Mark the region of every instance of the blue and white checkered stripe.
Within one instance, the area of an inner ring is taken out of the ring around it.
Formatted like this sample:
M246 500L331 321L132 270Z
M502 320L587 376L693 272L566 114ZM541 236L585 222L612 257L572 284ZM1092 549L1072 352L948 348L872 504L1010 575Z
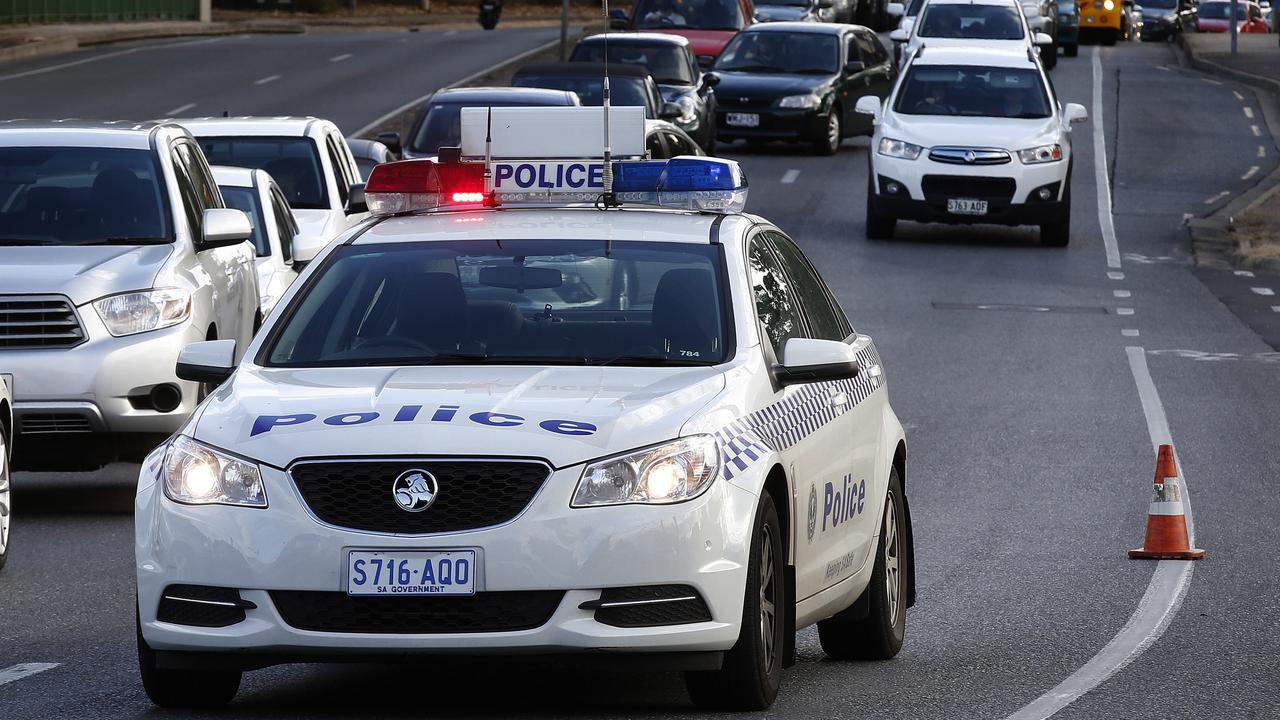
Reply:
M883 384L883 373L870 373L870 368L879 367L880 359L873 345L869 345L856 356L861 369L856 378L805 385L787 398L769 405L727 425L715 433L721 444L724 455L724 475L727 480L744 471L771 450L782 451L791 447L867 398ZM848 402L842 405L832 405L829 398L840 392L848 394Z

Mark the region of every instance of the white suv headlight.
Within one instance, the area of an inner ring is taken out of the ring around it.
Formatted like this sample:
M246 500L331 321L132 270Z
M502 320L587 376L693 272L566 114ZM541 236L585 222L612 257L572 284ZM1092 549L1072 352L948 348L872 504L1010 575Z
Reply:
M878 152L883 155L910 160L916 160L925 149L921 146L887 137L882 137L878 146Z
M127 293L106 297L93 302L93 306L111 335L118 337L130 335L175 325L185 320L190 314L191 298L188 292L174 288Z
M820 107L822 103L822 97L814 94L783 96L778 102L778 106L782 108L795 108L810 109Z
M585 468L572 501L571 507L631 504L670 504L692 499L704 493L717 476L721 462L718 444L712 435L695 435L675 441L591 463Z
M1019 156L1023 164L1036 164L1060 161L1063 157L1062 149L1060 145L1056 144L1052 144L1032 148L1019 150Z
M267 507L267 502L259 468L255 464L214 449L183 435L178 435L166 452L164 468L165 493L173 501L186 504L219 504L258 507Z

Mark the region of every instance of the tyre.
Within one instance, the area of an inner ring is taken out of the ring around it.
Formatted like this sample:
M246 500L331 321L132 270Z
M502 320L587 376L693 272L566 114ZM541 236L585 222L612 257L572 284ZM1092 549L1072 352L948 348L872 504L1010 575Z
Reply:
M837 108L832 108L827 115L825 126L825 136L815 139L814 146L816 154L827 156L834 155L838 151L843 138L843 132L840 115Z
M1043 49L1041 56L1043 62L1046 70L1052 71L1056 67L1058 58L1058 46L1056 42Z
M887 217L877 213L874 206L875 196L872 185L875 181L874 175L869 173L867 197L865 205L865 232L868 239L879 240L885 240L892 239L896 228L896 219L892 217Z
M153 704L163 708L215 708L225 706L235 697L241 681L242 673L237 671L205 671L158 669L156 661L156 654L146 643L142 636L139 623L137 629L137 642L139 670L145 692Z
M733 648L727 652L721 670L686 673L686 686L690 697L697 706L708 709L749 711L766 709L774 702L781 681L786 609L791 601L786 595L784 577L785 556L781 524L771 496L767 492L762 495L754 522L740 634Z
M1064 247L1068 245L1070 237L1071 193L1071 181L1072 173L1069 169L1066 179L1066 190L1063 197L1060 221L1040 225L1040 238L1043 245L1050 247Z
M4 567L6 562L10 544L11 518L11 499L12 495L10 483L9 452L4 426L0 422L0 570ZM5 410L1 406L0 411Z
M895 468L890 474L881 532L871 578L865 593L867 616L860 618L843 618L839 615L818 623L819 640L825 654L836 660L888 660L897 655L902 647L906 626L907 588L905 582L907 534L901 484Z
M1077 43L1071 43L1063 47L1063 52L1066 57L1077 57L1079 48Z

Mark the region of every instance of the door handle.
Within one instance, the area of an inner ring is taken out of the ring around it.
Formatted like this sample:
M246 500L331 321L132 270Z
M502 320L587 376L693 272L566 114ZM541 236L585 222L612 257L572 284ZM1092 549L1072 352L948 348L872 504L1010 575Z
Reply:
M848 394L842 391L829 397L829 405L833 407L840 407L848 404Z

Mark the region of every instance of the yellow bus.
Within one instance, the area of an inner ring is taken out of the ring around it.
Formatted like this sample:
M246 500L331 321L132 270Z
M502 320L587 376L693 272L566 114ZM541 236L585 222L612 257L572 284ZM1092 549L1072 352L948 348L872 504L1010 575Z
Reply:
M1098 38L1106 45L1114 45L1123 35L1124 28L1122 20L1126 9L1122 0L1077 0L1080 14L1080 27L1081 35L1092 35Z

